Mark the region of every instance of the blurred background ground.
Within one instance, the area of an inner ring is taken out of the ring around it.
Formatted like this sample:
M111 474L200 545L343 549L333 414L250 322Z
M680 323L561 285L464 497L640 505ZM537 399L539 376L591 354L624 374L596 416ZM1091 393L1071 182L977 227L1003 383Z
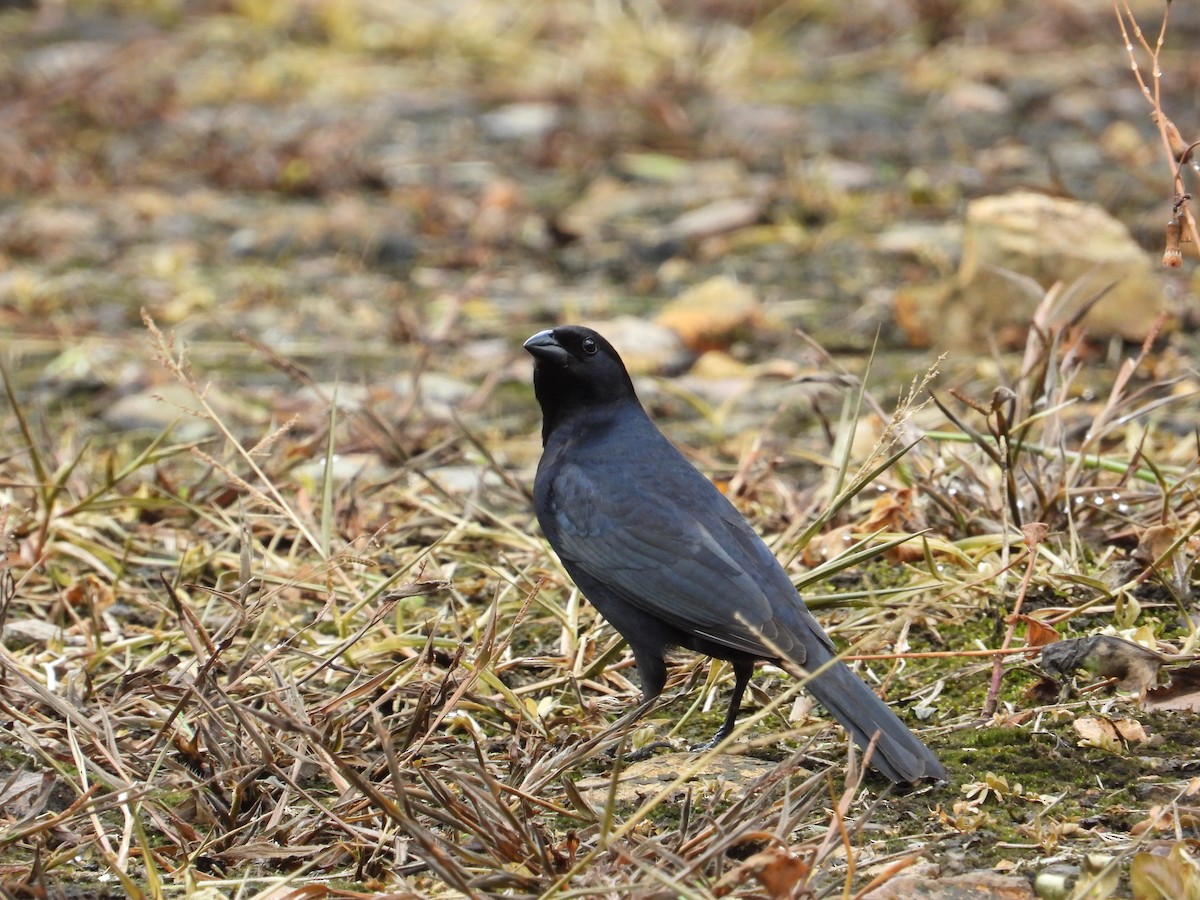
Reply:
M1125 225L1150 255L1160 248L1170 197L1161 151L1110 8L1093 3L957 4L686 3L247 3L50 4L8 11L0 22L4 37L0 307L18 380L37 382L50 409L64 399L121 427L146 379L140 309L187 340L198 360L233 365L221 384L255 385L254 356L236 341L242 332L307 365L318 380L386 386L430 351L449 391L520 373L514 341L542 325L570 319L654 318L665 303L717 275L739 281L763 312L752 329L716 341L742 363L784 358L806 365L790 329L802 327L832 351L862 352L879 332L884 349L903 353L915 344L961 347L970 329L944 334L945 317L922 320L923 291L959 271L965 204L972 198L1027 189L1097 204ZM1195 11L1180 4L1163 58L1165 108L1184 118L1196 107ZM678 374L692 359L646 339L649 368ZM1172 311L1188 321L1194 285L1184 275L1164 283ZM1158 5L1142 6L1153 34Z
M234 0L195 1L5 3L0 14L0 337L10 387L0 457L8 562L21 587L9 604L7 646L19 619L26 662L61 657L61 642L28 622L184 642L202 660L204 641L170 617L160 574L202 606L203 589L233 589L258 564L277 591L279 633L333 614L341 640L390 575L451 584L449 607L412 598L373 651L441 673L455 645L477 641L494 597L514 608L549 564L524 497L540 447L523 338L558 322L597 324L633 365L651 410L700 465L736 490L764 532L795 536L818 502L846 389L877 345L868 386L887 409L945 351L937 386L987 401L996 385L1012 383L1037 295L1061 278L1077 304L1125 274L1078 355L1087 362L1075 396L1086 404L1106 396L1121 360L1165 317L1141 374L1178 400L1159 424L1181 443L1158 442L1158 461L1186 468L1195 455L1195 253L1171 274L1157 266L1172 199L1169 171L1112 7L1080 0L844 3L783 0L534 3ZM1161 60L1162 105L1188 139L1200 132L1200 15L1193 4L1175 3ZM193 390L166 364L145 317L185 348ZM118 678L146 662L83 655L89 677ZM413 737L432 723L414 695L390 708ZM1019 259L1037 284L972 280ZM415 852L410 889L437 891L426 852ZM949 543L996 531L982 500L985 523L939 532ZM370 573L337 578L329 561L349 549ZM555 880L523 873L497 885L534 894ZM570 662L593 677L605 633ZM1163 6L1132 5L1148 35L1156 35ZM768 488L744 490L760 460L770 459ZM138 455L168 428L166 462ZM716 850L698 869L709 886L722 876ZM998 214L970 204L995 195L1013 201ZM512 639L532 659L542 636L534 632ZM139 726L167 729L169 706ZM561 579L546 589L561 606L569 589ZM253 459L280 493L266 498ZM1009 251L1013 232L1037 246Z

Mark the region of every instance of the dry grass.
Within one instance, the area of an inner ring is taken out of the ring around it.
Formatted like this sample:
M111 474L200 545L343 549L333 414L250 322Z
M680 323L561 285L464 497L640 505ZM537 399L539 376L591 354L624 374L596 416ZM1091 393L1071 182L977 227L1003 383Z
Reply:
M841 735L793 707L799 686L770 673L774 697L738 730L757 774L727 769L737 757L672 752L667 774L629 793L625 754L653 739L686 732L722 684L712 679L671 730L656 711L640 721L626 652L572 590L532 527L524 474L507 469L459 424L413 416L408 424L431 449L379 483L334 478L339 444L394 446L371 416L327 405L325 414L248 439L221 418L181 350L148 320L148 336L162 365L191 390L217 438L178 445L167 436L98 454L48 430L12 390L3 534L9 550L3 585L0 697L6 890L56 895L94 870L92 890L154 896L201 884L250 895L342 882L422 896L751 895L784 878L788 891L841 892L893 874L954 829L928 809L950 804L946 789L892 799L845 757ZM834 598L844 608L832 629L862 652L897 643L1026 601L1032 584L1055 592L1088 586L1047 621L1061 623L1108 603L1115 624L1135 624L1149 582L1165 586L1184 609L1191 603L1189 538L1198 529L1193 465L1166 462L1182 452L1145 423L1180 399L1172 384L1138 378L1148 350L1118 367L1108 399L1084 411L1077 388L1082 345L1037 321L1022 368L992 402L942 409L958 427L938 430L904 454L887 449L932 414L909 397L860 470L843 440L811 496L831 498L824 536L857 535L846 552L800 580L829 579L885 550L903 553L895 592L870 585ZM876 670L895 701L915 682L931 683L917 707L939 710L938 694L967 658L921 673L900 655ZM1177 539L1115 581L1107 575L1123 557L1112 539L1167 524ZM780 490L779 476L752 454L740 462L739 502L753 512ZM436 463L474 457L477 477L465 492L439 485ZM945 706L928 738L936 747L981 712ZM902 826L873 824L881 804L927 813ZM704 665L697 660L671 682L689 697ZM850 391L843 425L852 432L865 394ZM1021 556L1021 528L1033 521L1048 526ZM986 717L994 712L1004 668L997 657ZM297 474L298 459L321 462L311 483ZM779 528L785 546L796 546L796 529ZM770 730L791 707L783 732Z
M607 714L635 698L624 652L565 584L531 525L527 494L517 476L485 460L475 492L454 495L414 465L409 484L339 484L330 474L308 488L291 470L303 446L333 473L338 440L373 433L375 424L358 416L346 433L330 405L323 434L299 434L294 422L245 442L212 406L179 346L146 320L159 363L190 389L217 439L178 445L162 434L116 467L111 455L52 441L13 391L8 398L17 414L3 533L11 549L5 575L3 672L5 825L0 840L13 864L5 873L10 891L56 890L88 858L134 896L201 884L248 891L342 880L435 893L542 895L582 890L705 892L738 860L770 846L807 857L813 883L841 881L851 872L832 833L852 847L870 811L848 812L856 782L834 792L826 775L796 769L803 750L795 749L749 784L690 784L712 759L702 755L635 808L619 807L615 793L623 750L638 741L635 709L611 722ZM584 794L574 780L598 770L615 791ZM450 441L427 439L458 454L472 444L465 431ZM346 525L383 522L369 534ZM838 799L835 820L823 807Z
M729 672L681 655L663 701L642 710L629 652L572 587L537 532L529 502L537 415L523 366L466 373L474 391L448 416L422 387L463 362L440 358L455 334L518 346L515 295L542 317L577 308L623 313L615 294L647 299L640 269L564 292L620 260L548 250L556 218L597 170L630 153L781 173L776 200L746 243L789 258L805 250L826 266L802 290L873 253L848 239L897 220L953 216L957 186L932 209L892 123L823 146L742 138L737 111L770 131L781 111L817 116L798 135L886 110L845 115L840 96L867 96L883 82L1005 84L1006 68L1057 62L941 42L960 23L937 2L912 6L929 39L892 41L894 5L846 14L833 4L707 2L715 26L693 28L690 4L392 4L239 0L186 11L173 2L137 5L163 33L112 41L94 58L75 40L22 68L6 59L0 188L29 192L32 220L0 236L6 282L1 313L27 331L5 345L6 361L84 343L91 303L135 329L139 304L192 332L195 361L154 320L124 342L161 387L181 388L178 425L147 436L105 429L66 401L46 415L33 368L8 373L0 432L0 893L11 897L168 896L205 889L236 897L349 895L567 897L856 896L918 864L988 867L1001 858L1020 874L1102 852L1094 880L1147 863L1145 849L1195 838L1193 714L1157 719L1157 745L1080 748L1069 724L1082 711L1138 713L1135 703L1096 692L1047 703L1026 692L1031 620L1066 637L1112 631L1179 655L1196 652L1196 375L1184 340L1151 340L1127 359L1105 357L1057 307L1089 305L1069 287L1047 295L1021 360L999 360L900 392L839 372L841 412L806 440L765 427L744 441L692 449L768 539L859 670L946 760L954 782L904 795L867 774L860 753L805 700L801 685L769 667L757 674L744 720L725 753L688 753L724 708ZM287 354L228 332L270 305L259 334L283 324L297 356L411 355L409 392L342 397ZM492 161L464 132L458 91L479 111L539 100L579 113L540 143ZM480 197L441 178L441 166L482 160L503 171L567 174L545 198L531 188L488 242ZM399 105L428 98L429 156L413 156L431 183L387 182ZM897 171L860 192L805 183L795 162L829 155ZM1169 155L1177 161L1160 100L1159 58L1121 2L1116 9ZM387 232L406 237L423 271L410 281L365 264ZM285 378L269 401L210 363L205 349ZM817 69L783 37L809 19L832 54ZM743 248L723 238L685 259L683 280ZM1163 198L1195 233L1182 190L1193 172L1174 163ZM138 17L120 0L84 4L126 25ZM257 257L232 259L230 229L251 233ZM1087 182L1099 198L1120 192L1109 166ZM278 197L317 197L330 222ZM506 390L512 422L490 417ZM108 397L131 387L112 376Z

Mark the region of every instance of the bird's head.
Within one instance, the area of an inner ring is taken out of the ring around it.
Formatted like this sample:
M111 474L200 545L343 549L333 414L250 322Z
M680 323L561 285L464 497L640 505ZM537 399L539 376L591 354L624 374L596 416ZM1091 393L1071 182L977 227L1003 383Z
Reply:
M627 401L637 402L633 384L621 359L611 344L594 330L582 326L566 325L538 332L524 343L524 348L535 358L534 377L535 393L543 412L543 438L547 437L557 424L575 413L609 404Z

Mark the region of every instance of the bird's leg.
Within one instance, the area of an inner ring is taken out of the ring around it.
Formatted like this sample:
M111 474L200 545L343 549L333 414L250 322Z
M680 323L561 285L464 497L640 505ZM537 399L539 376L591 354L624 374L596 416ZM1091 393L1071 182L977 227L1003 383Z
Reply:
M696 752L710 749L718 745L731 734L734 730L742 699L753 672L754 665L752 660L739 660L731 662L734 673L735 683L727 714L723 724L713 738L706 742L695 745L691 749Z
M632 646L643 691L642 700L621 718L623 723L627 718L632 722L641 718L653 708L664 687L667 677L665 662L660 652L642 645ZM671 745L659 739L639 749L625 754L623 758L625 762L634 762L649 758L658 750ZM617 748L610 748L609 755L615 754Z

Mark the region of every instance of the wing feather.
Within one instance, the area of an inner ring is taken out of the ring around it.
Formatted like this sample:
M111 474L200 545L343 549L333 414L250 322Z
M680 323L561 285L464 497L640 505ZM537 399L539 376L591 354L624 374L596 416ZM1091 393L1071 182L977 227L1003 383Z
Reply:
M722 514L727 503L703 477L696 474L721 503L715 508L709 495L687 498L698 502L658 502L638 490L619 494L604 491L585 468L568 463L560 468L554 481L553 526L556 548L568 569L577 567L632 605L667 622L682 631L765 659L784 655L802 664L804 654L802 642L777 620L769 590L778 591L780 575L792 598L797 595L783 572L757 572L765 565L777 570L779 565L751 532L750 538L724 542L711 529L745 522L730 508L736 523ZM804 617L808 615L797 599L795 605ZM676 484L666 486L685 489L693 486Z

